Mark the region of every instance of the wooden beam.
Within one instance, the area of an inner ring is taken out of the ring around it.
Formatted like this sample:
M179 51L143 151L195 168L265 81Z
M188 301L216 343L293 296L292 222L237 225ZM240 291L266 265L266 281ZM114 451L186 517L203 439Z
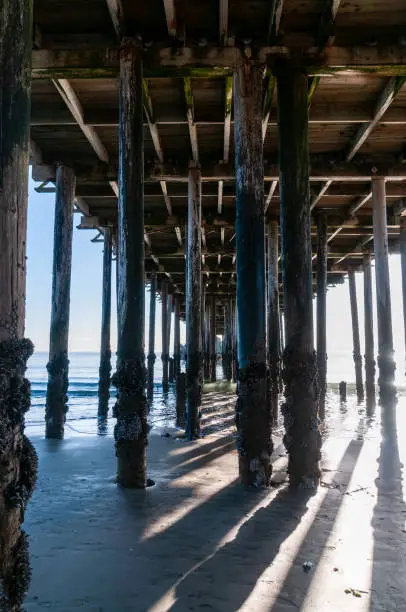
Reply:
M222 208L223 188L223 182L221 179L218 183L218 214L221 215L222 213Z
M274 94L275 84L275 79L273 75L269 75L268 80L268 85L266 91L264 102L263 110L262 131L262 136L264 142L265 140L266 134L269 121L272 104Z
M270 13L269 25L268 30L268 44L274 40L278 36L282 14L283 8L284 0L271 0Z
M164 7L167 25L169 35L174 38L176 38L177 30L176 12L175 7L175 0L163 0Z
M106 0L107 5L111 18L116 35L119 40L124 36L125 32L124 12L122 2L121 0Z
M219 0L219 41L220 45L226 45L228 38L228 0Z
M334 181L330 180L327 180L324 184L320 190L318 195L313 198L311 202L310 208L311 212L315 207L316 205L326 192L332 183Z
M355 214L362 206L372 198L372 191L367 194L367 195L363 196L358 200L356 204L355 204L350 207L348 212L349 216L351 216Z
M373 235L370 235L365 237L357 243L357 245L352 249L345 254L335 262L334 267L338 266L339 265L344 261L347 259L355 252L355 253L362 252L362 249L373 239Z
M406 77L392 77L389 81L384 89L381 93L376 104L373 118L371 122L360 127L355 137L350 146L346 156L346 161L351 161L357 152L363 145L368 137L379 122L393 101L406 80Z
M315 92L320 80L320 76L315 76L310 78L308 86L308 107L310 110L311 103Z
M227 164L229 161L230 140L231 126L232 101L233 95L233 81L232 77L226 77L225 82L225 108L224 131L224 144L223 161Z
M184 77L184 89L186 105L187 118L189 129L190 140L191 142L192 156L194 161L197 162L199 157L197 135L197 131L194 119L194 104L192 91L191 80L189 77Z
M320 49L333 44L335 36L334 33L334 27L336 16L340 7L342 0L325 0L324 7L319 26L317 39Z
M278 182L277 180L273 180L270 187L268 195L265 202L265 207L264 212L266 213L268 209L273 195L276 188Z

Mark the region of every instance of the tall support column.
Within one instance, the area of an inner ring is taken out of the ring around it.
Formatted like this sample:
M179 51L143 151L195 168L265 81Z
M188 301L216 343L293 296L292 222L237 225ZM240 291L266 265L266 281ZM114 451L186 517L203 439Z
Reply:
M187 352L187 365L186 372L187 376L186 389L187 397L186 420L186 433L189 440L200 437L200 423L199 412L201 400L201 387L203 374L202 367L201 300L202 285L201 280L201 178L199 165L190 161L189 170L188 197L188 231L187 254L186 304Z
M270 482L271 470L270 458L272 450L271 427L271 415L268 398L268 379L266 350L265 241L262 132L262 100L263 72L261 68L245 61L234 74L234 108L236 191L236 257L238 325L238 397L236 407L236 419L238 434L239 469L241 482L245 485L267 486Z
M327 231L327 216L322 213L317 216L317 268L316 277L317 291L317 361L319 396L319 415L322 420L325 416L325 402L327 386L327 358L326 335L326 305L327 283L327 262L328 254Z
M394 382L396 365L394 359L391 302L388 257L387 218L385 181L383 177L372 178L372 194L374 237L376 289L378 333L378 355L379 381L381 400L392 399L395 393Z
M354 270L348 270L350 300L352 325L353 345L353 356L355 368L356 389L358 400L362 400L364 395L363 390L362 363L362 359L360 347L359 322L358 317L357 295L356 292L356 283Z
M217 364L216 353L217 346L216 327L216 298L214 294L212 294L210 302L210 330L209 334L210 348L210 373L211 381L214 382L216 381L216 368Z
M147 405L145 393L144 324L145 293L144 280L144 160L143 149L142 48L135 39L124 39L120 52L119 113L119 179L118 220L118 322L117 371L112 381L118 389L116 409L117 421L115 431L117 466L117 483L128 488L144 488L146 483Z
M279 377L280 369L280 341L279 318L279 298L278 275L278 224L275 220L268 224L268 282L267 286L268 292L268 355L270 370L270 378L271 384L270 393L271 409L274 420L278 418L278 410Z
M225 303L224 310L224 320L223 351L223 361L224 377L227 381L231 381L232 377L232 306L231 299L227 299Z
M161 288L162 312L162 351L161 355L162 365L162 372L163 370L162 381L163 391L167 393L169 386L169 357L168 334L168 289L167 282L163 280Z
M152 271L150 285L150 301L149 324L149 334L148 357L147 356L148 366L147 391L149 400L151 400L153 396L154 365L156 360L155 349L155 329L156 307L157 278L156 273Z
M365 341L365 375L367 399L375 399L375 367L376 365L374 355L373 307L372 292L371 256L365 253L363 260L364 284L364 319Z
M46 421L46 438L62 439L64 434L64 425L68 408L68 371L69 367L68 350L70 300L72 248L73 226L73 215L75 191L75 175L72 169L58 165L56 177L53 268L52 298L50 340L49 361L47 365L48 375L45 421Z
M282 259L286 345L283 357L283 373L286 401L282 408L286 432L284 440L289 456L288 469L291 486L316 487L320 476L319 466L321 438L318 428L317 407L317 371L313 332L311 230L310 215L308 135L308 76L293 62L281 60L277 65L279 158L280 168Z
M173 357L170 357L171 332L172 324L172 314L174 301L173 295L168 293L167 304L168 319L167 323L168 325L167 329L168 337L167 341L168 351L168 378L169 382L173 383L175 374Z
M402 284L403 306L404 332L405 340L405 352L406 350L406 217L402 216L400 218L400 243L401 265ZM405 359L405 368L406 366L406 357Z
M32 29L33 0L3 0L0 6L0 236L0 469L0 604L7 609L19 611L30 582L28 541L20 526L27 503L35 486L37 470L37 456L31 443L24 434L24 413L30 408L30 388L28 380L24 378L27 362L33 351L32 342L24 338L25 320L27 206L28 192L29 134L31 77Z
M237 362L238 364L237 355L237 317L236 302L233 298L232 307L232 376L233 382L236 382L238 377L237 374Z
M110 394L111 370L111 352L110 339L111 317L111 282L112 260L112 230L108 226L104 231L103 273L102 286L102 308L101 331L100 359L99 374L99 400L98 413L100 417L106 417L108 412L108 406Z
M180 352L180 295L176 294L174 297L174 361L175 377L179 374L181 369L180 366L181 357Z
M208 380L210 377L210 311L207 298L206 297L204 304L204 334L203 338L204 344L204 379Z

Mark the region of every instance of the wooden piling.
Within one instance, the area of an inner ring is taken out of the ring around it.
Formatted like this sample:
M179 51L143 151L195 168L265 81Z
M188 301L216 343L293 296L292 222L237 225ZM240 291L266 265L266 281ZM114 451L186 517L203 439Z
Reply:
M400 218L400 243L401 265L402 285L403 307L404 330L405 344L406 349L406 217L402 216ZM405 356L405 368L406 366L406 354Z
M54 226L53 277L49 361L47 365L48 377L45 418L47 438L62 439L64 435L64 425L68 408L68 371L69 367L68 350L71 276L73 225L73 215L75 192L75 175L73 169L58 165L56 177L55 215Z
M211 382L216 382L216 374L217 358L216 353L217 347L216 324L216 298L213 293L210 300L210 328L209 332L210 354L210 374Z
M268 359L270 371L270 397L272 417L275 421L278 416L279 376L280 372L280 341L279 318L279 292L278 269L278 223L275 221L271 221L268 226L268 239L267 243L268 251L268 281L267 285L268 297L267 304L268 326Z
M371 264L371 255L365 254L363 258L364 292L364 320L365 342L365 352L364 356L365 362L365 375L367 399L375 399L375 372L374 341L373 318L372 283Z
M3 602L6 610L20 610L30 579L28 540L20 528L26 506L35 486L37 470L37 458L34 448L24 433L24 414L30 407L30 382L24 378L27 361L33 351L33 343L24 338L25 318L26 254L30 104L33 0L3 0L0 6L0 239L0 373L1 377L0 396L0 608Z
M162 383L163 391L167 393L169 386L169 357L168 334L168 286L166 281L162 281L161 290L162 312L162 350L161 354L162 366Z
M180 295L176 294L174 297L174 310L175 308L174 317L174 358L175 378L180 373L181 369L180 338Z
M203 373L202 366L201 301L201 292L202 288L201 279L201 178L199 165L194 162L190 162L189 169L188 196L188 230L187 253L186 304L187 355L186 380L186 395L187 399L186 416L186 433L189 440L200 437L200 409Z
M364 395L363 390L362 363L362 359L360 345L359 325L355 274L354 270L350 269L348 272L349 285L350 301L352 326L353 346L353 355L355 370L356 389L358 401L362 400Z
M236 186L236 253L238 332L238 397L236 407L236 420L238 433L237 446L239 454L239 470L241 482L245 485L268 486L271 474L270 458L272 451L271 426L271 415L268 397L268 377L266 351L265 276L265 242L262 131L262 102L263 72L261 67L246 61L234 72L234 119Z
M149 336L148 355L147 360L148 364L147 385L148 400L151 402L153 398L154 365L156 360L155 347L155 329L156 307L157 277L156 273L152 271L150 283L150 300L149 323Z
M144 168L143 139L142 46L134 39L124 39L120 51L119 112L119 172L118 227L118 298L118 332L117 371L112 380L118 391L116 409L117 423L115 429L117 464L117 483L126 488L145 488L146 482L147 410L145 391L144 340L144 277Z
M394 382L396 365L394 359L391 302L388 257L387 218L385 181L383 177L372 178L372 197L374 237L375 268L378 335L378 360L380 396L382 401L391 400L395 394Z
M232 381L232 308L231 299L227 299L224 305L224 326L222 360L223 358L223 372L224 378L228 381Z
M111 350L110 339L111 317L111 282L112 260L112 229L107 226L104 230L103 272L102 285L102 307L101 330L100 358L99 375L99 394L98 417L107 417L110 393L111 371Z
M168 358L168 381L172 383L174 382L174 366L173 357L171 362L170 352L171 334L172 319L173 299L173 295L170 293L168 293L167 300L167 336Z
M317 268L316 272L317 296L317 361L319 398L318 411L320 418L324 420L325 414L325 402L327 386L327 359L326 336L326 305L327 283L327 260L328 254L327 231L327 219L326 214L322 213L317 216Z
M210 310L208 300L206 296L203 306L204 306L204 334L203 338L204 344L204 379L209 381L210 375L210 320Z
M282 408L286 432L284 440L289 455L288 470L291 486L316 487L320 476L319 468L321 437L318 429L317 406L317 369L313 333L312 286L312 265L309 182L308 127L308 78L300 66L288 60L280 60L276 67L278 94L278 126L281 206L282 263L286 344L283 357L283 374L286 401Z
M238 367L237 352L237 315L236 302L237 301L233 300L232 305L232 378L233 382L237 382L237 371Z

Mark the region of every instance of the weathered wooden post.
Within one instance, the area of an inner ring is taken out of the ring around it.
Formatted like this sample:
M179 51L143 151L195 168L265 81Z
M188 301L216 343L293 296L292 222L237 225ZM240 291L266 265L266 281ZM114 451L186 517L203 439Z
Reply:
M326 336L326 305L327 283L327 260L328 254L327 231L327 219L326 214L322 213L317 215L317 267L316 274L317 296L317 364L318 376L319 404L318 409L320 418L324 420L325 414L325 402L327 386L327 359Z
M348 272L349 285L350 301L352 326L353 344L353 356L355 368L356 389L358 400L361 401L364 395L363 390L362 363L362 359L360 345L359 325L356 286L355 273L353 269L349 269Z
M186 395L187 399L186 416L186 433L189 440L200 438L200 421L199 412L201 399L202 367L201 301L201 182L200 167L194 162L190 162L189 167L188 198L188 230L187 253L186 302L187 357L186 378Z
M174 297L174 358L175 377L179 374L181 369L180 363L181 359L180 348L180 295L176 294Z
M216 325L216 296L213 294L210 301L210 331L209 335L210 347L210 373L211 381L214 382L216 381L216 369L217 363L216 352L217 348Z
M170 293L168 293L167 302L167 318L168 316L167 325L167 331L168 339L167 337L168 357L168 381L172 383L174 382L174 363L173 358L170 357L171 330L172 323L173 295Z
M168 286L166 281L162 281L161 290L162 312L162 353L161 351L162 369L163 373L162 378L162 383L163 391L167 393L169 386L169 357L168 334Z
M73 215L75 192L75 175L73 169L58 165L56 177L55 215L54 230L53 277L49 361L47 365L48 375L45 421L46 421L46 438L62 439L64 434L64 425L68 408L68 371L69 367L68 350L70 300L72 248L73 226Z
M146 481L147 413L148 409L145 392L144 324L145 291L144 284L144 168L143 139L142 46L134 39L125 38L122 43L120 55L119 110L119 158L118 245L118 332L117 371L112 380L118 391L116 408L117 422L115 429L117 463L117 482L126 488L145 488Z
M207 380L210 378L210 331L210 311L207 298L206 297L204 304L204 334L203 338L204 344L204 379Z
M268 379L266 350L265 275L265 241L262 131L262 103L263 69L246 60L234 73L234 114L236 189L236 253L238 332L238 397L236 407L236 420L238 433L237 446L239 454L239 470L241 482L245 485L268 486L272 470L270 460L272 450L271 427L271 414L268 397Z
M375 399L375 366L376 366L374 354L373 310L372 291L371 257L370 254L365 254L363 260L364 286L364 320L365 342L365 375L367 399Z
M37 470L37 458L34 448L24 433L24 414L30 407L30 384L24 377L27 361L33 351L32 342L24 338L25 318L27 203L28 193L29 133L31 76L32 27L33 0L5 0L0 7L0 228L0 403L0 598L7 610L19 610L30 582L28 541L20 526L24 516L24 510L35 486Z
M283 357L283 375L286 401L282 408L286 432L284 440L289 456L288 471L291 485L311 488L317 485L320 475L319 465L321 438L318 428L317 405L317 368L313 334L311 232L310 213L308 137L308 79L302 68L293 61L280 60L276 66L278 94L278 124L281 206L282 261L286 344Z
M112 229L107 226L104 230L103 272L102 287L102 308L101 331L100 357L99 376L99 398L98 413L99 417L106 417L108 410L108 406L110 394L111 370L111 353L110 338L111 316L111 280L112 258Z
M394 380L396 367L394 359L391 303L388 256L387 220L385 179L382 177L372 178L372 194L374 237L377 313L378 331L378 358L379 376L380 396L383 401L394 399L395 394Z
M222 353L223 363L224 377L227 381L231 381L232 377L232 308L231 299L227 299L224 306L224 324L223 347L223 355Z
M232 378L233 382L237 382L237 320L236 301L237 300L233 299L232 304Z
M149 324L149 336L148 355L147 360L148 364L147 387L147 392L149 401L153 400L154 365L156 360L155 349L155 329L156 307L157 277L156 273L152 271L150 283L150 301Z
M276 420L278 416L279 372L280 374L280 341L279 318L279 297L278 274L278 223L275 221L271 221L268 226L268 281L267 285L268 295L267 313L268 315L268 356L270 371L270 397L272 416Z
M406 217L402 216L400 218L400 244L401 264L402 284L403 306L404 329L405 341L405 348L406 346ZM406 357L405 359L405 368L406 366Z

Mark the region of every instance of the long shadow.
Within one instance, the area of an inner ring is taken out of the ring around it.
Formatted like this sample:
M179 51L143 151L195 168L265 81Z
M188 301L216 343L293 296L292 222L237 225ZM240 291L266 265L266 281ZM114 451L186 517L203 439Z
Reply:
M218 610L239 610L249 596L263 572L274 560L282 544L296 529L306 511L310 493L305 491L292 491L285 489L280 491L268 506L260 508L240 529L234 540L220 548L217 552L180 580L176 588L176 601L170 610L180 612L186 609L186 603L197 604L200 600ZM298 593L294 584L297 576L296 569L300 563L300 570L303 574L301 563L306 559L311 545L313 561L315 559L314 546L317 550L316 557L320 557L338 511L339 503L333 513L329 513L327 521L325 517L326 508L330 510L334 500L342 502L336 489L330 489L304 542L282 587L275 605L280 606L288 602L298 609L306 594L306 589ZM345 482L349 481L353 469L357 461L362 444L351 440L337 470L338 478L341 472L345 471ZM292 604L292 594L296 589L295 598Z
M370 611L395 611L406 610L406 585L405 581L406 563L406 535L405 531L406 507L403 497L402 476L403 465L400 460L399 452L396 407L395 402L381 406L381 436L380 455L378 461L378 476L376 480L377 492L377 500L374 510L372 522L374 541Z

